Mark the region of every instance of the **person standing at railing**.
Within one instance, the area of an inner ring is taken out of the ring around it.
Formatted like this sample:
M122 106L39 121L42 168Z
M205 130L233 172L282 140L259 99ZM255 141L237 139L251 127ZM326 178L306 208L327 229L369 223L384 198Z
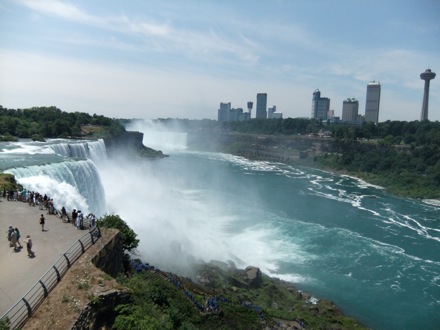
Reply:
M77 215L78 217L76 209L73 209L72 214L72 224L75 226L77 226Z
M69 219L68 220L68 215L66 210L64 206L62 206L61 213L61 219L64 221L68 221Z

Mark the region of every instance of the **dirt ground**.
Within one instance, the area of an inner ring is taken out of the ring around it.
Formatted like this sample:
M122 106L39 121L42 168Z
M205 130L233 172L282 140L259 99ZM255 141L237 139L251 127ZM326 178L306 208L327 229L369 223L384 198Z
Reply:
M115 229L102 229L102 238L94 245L89 248L72 266L64 276L61 281L49 294L48 298L46 298L22 329L43 330L41 329L54 330L63 330L71 328L86 305L95 299L101 294L111 290L115 290L124 289L116 280L93 265L92 259L100 249L115 233Z

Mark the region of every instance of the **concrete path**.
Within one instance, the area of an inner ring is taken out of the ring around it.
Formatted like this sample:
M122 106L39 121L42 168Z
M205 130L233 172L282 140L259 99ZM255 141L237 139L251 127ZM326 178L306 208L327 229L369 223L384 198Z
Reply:
M33 207L23 202L9 201L0 197L0 317L22 297L48 270L58 258L82 236L88 232L87 230L77 230L71 223L63 223L56 215L48 215L45 211L39 210L38 206ZM7 238L7 230L9 226L17 227L21 234L20 243L24 247L16 252L9 246L9 242ZM27 255L26 245L23 241L28 233L30 234L33 242L32 250L36 253L34 258L29 258ZM39 223L41 213L46 217L45 231L43 232Z

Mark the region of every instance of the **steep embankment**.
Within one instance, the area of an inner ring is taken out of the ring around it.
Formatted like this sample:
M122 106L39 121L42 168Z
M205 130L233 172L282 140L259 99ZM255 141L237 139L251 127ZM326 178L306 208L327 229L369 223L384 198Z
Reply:
M143 133L139 132L129 131L113 136L104 138L107 153L110 157L115 156L123 155L127 157L140 157L152 159L156 159L166 157L161 151L155 150L150 148L143 145Z
M375 185L381 186L393 194L411 198L430 199L440 199L440 160L437 152L431 146L413 146L388 144L381 141L351 141L328 138L302 136L266 135L235 133L213 133L206 135L200 132L189 134L189 146L195 149L230 153L251 159L272 161L318 168L340 173L344 173L361 178Z
M306 136L304 135L289 135L291 136L233 133L211 133L208 135L202 132L191 132L188 137L188 145L190 148L209 151L215 151L231 153L253 159L259 159L289 163L319 155L326 152L338 152L337 147L330 139Z

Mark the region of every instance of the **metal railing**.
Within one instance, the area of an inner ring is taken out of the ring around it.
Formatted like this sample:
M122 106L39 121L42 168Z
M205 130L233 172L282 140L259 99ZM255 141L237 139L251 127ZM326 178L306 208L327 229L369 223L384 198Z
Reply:
M20 329L31 316L48 295L51 290L60 282L62 277L76 260L92 245L101 237L100 229L96 227L92 230L77 240L65 253L60 256L43 276L25 293L23 297L12 306L0 319L3 321L8 319L10 323L10 329Z

